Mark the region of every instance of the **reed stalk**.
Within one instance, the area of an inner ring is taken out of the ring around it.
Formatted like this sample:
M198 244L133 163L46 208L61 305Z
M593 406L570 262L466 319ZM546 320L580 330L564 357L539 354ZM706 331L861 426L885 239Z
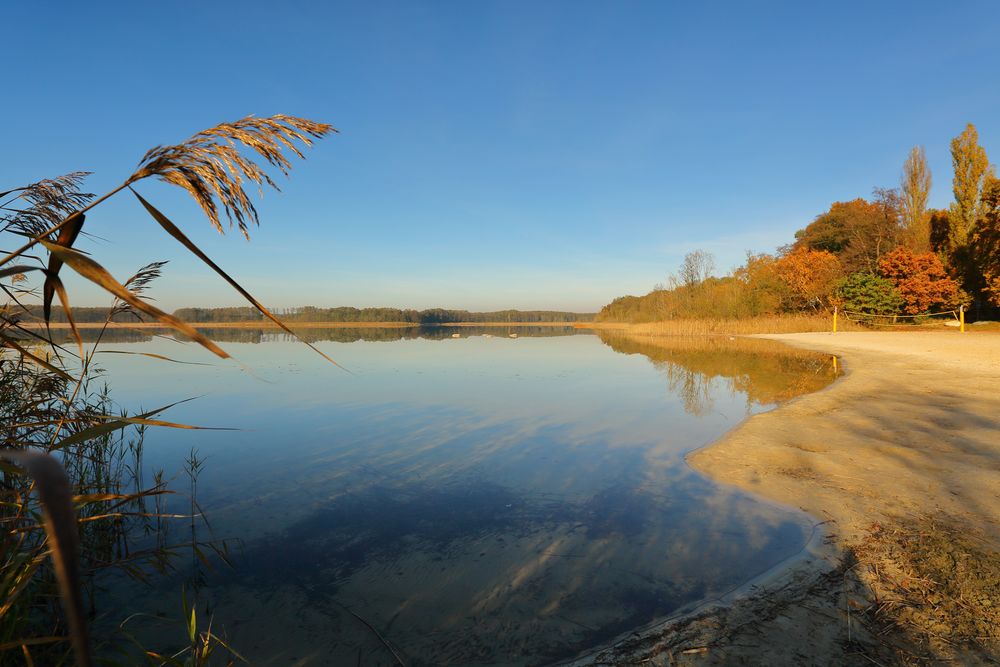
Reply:
M78 190L86 173L79 172L0 193L0 224L0 232L29 239L0 259L0 287L11 301L0 310L0 402L2 446L0 450L0 646L0 661L6 648L19 651L25 661L32 662L32 651L43 650L45 664L59 661L65 627L52 610L48 587L54 580L60 590L76 663L83 667L92 664L83 599L85 577L100 568L114 565L134 577L145 577L147 566L162 567L170 553L158 536L156 548L138 553L129 549L128 537L137 524L163 526L159 498L165 491L162 475L154 474L154 487L143 488L141 470L141 437L147 426L197 428L153 418L166 407L136 416L112 413L106 394L94 398L88 389L95 346L87 354L72 315L69 296L58 274L64 265L116 297L97 339L120 313L146 316L182 334L221 357L229 356L204 334L151 304L141 293L163 264L150 265L122 284L92 258L73 247L86 222L86 213L128 188L155 223L232 286L263 315L294 336L291 330L195 245L174 223L131 187L150 177L184 189L196 202L215 229L224 234L223 218L249 239L249 226L259 224L258 214L244 188L248 184L278 188L259 163L241 153L241 148L287 176L292 163L286 153L303 158L301 147L336 130L329 125L282 114L268 118L249 117L201 131L183 143L150 148L127 180L98 198ZM12 306L27 310L20 299L39 296L38 289L23 284L35 270L43 275L43 313L48 324L52 300L59 297L79 350L75 356L54 342L49 331L35 332L21 325ZM206 665L214 647L226 644L210 629L197 633L191 608L189 663ZM124 431L138 428L139 444L125 440ZM40 245L48 252L47 260L27 254ZM152 497L157 505L153 513L146 512L145 501ZM18 199L30 204L23 210L9 206ZM192 523L192 553L200 548ZM79 361L74 378L67 362ZM25 263L9 266L16 259Z

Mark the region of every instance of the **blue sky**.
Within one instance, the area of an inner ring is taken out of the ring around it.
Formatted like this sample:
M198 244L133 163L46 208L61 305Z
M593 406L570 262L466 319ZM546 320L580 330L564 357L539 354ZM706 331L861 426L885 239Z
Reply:
M6 128L0 185L10 187L74 170L93 170L88 189L101 194L123 181L149 146L181 141L200 129L249 114L285 113L330 122L342 132L316 145L276 192L257 202L262 222L248 245L237 232L220 237L183 193L146 181L138 188L265 303L275 306L318 305L595 310L619 294L643 294L677 268L687 250L711 250L723 272L740 263L746 251L773 251L834 201L869 195L873 186L895 187L903 160L913 144L925 145L934 177L931 205L945 207L951 198L949 140L973 121L989 154L1000 152L1000 45L996 38L1000 7L994 3L379 2L351 3L175 2L21 3L5 8ZM83 247L122 279L151 259L171 259L166 275L152 293L163 307L237 305L240 298L160 231L132 199L120 195L89 215ZM70 284L76 305L103 305L108 299L84 284Z

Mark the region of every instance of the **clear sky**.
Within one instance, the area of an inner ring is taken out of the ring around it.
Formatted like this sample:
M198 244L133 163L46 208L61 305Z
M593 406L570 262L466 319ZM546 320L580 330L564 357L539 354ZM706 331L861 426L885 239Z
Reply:
M93 170L88 189L100 194L119 184L151 145L180 142L202 128L250 114L286 113L332 123L342 133L318 143L277 192L257 202L262 221L248 245L237 232L220 237L185 196L160 183L144 182L138 188L268 305L596 309L618 295L645 293L677 268L685 252L699 248L713 252L722 272L740 263L746 251L773 251L834 201L869 195L873 186L893 187L910 147L924 144L934 176L931 205L945 207L951 198L949 140L973 121L990 156L1000 154L1000 4L993 2L355 2L14 2L4 9L5 131L0 190L74 170ZM89 215L84 247L122 279L151 259L172 260L153 294L164 307L238 305L240 298L158 229L131 197L120 195ZM75 305L103 305L108 299L74 282Z

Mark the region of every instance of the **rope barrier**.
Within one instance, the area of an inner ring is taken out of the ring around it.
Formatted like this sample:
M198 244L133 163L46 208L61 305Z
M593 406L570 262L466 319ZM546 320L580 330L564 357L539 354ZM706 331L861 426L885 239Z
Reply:
M929 317L939 315L951 315L958 320L958 310L949 310L932 313L910 314L883 314L867 313L856 311L840 310L841 313L853 315L859 315L865 317L877 317L897 319L900 318L918 318Z
M837 332L837 320L838 314L850 322L869 326L886 327L911 327L917 320L944 315L949 315L959 323L961 333L965 331L964 308L957 310L949 310L932 313L910 314L882 314L843 310L835 307L833 315L833 331ZM878 318L891 319L891 322L878 321ZM915 322L898 322L901 320L913 319Z

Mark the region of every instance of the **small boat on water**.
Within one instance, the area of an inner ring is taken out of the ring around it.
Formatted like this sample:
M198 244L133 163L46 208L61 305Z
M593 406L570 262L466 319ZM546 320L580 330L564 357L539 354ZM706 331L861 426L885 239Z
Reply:
M513 338L518 338L518 334L516 333L512 333L508 335L510 336L508 337Z
M450 336L453 338L460 338L460 334L458 333L454 333Z

